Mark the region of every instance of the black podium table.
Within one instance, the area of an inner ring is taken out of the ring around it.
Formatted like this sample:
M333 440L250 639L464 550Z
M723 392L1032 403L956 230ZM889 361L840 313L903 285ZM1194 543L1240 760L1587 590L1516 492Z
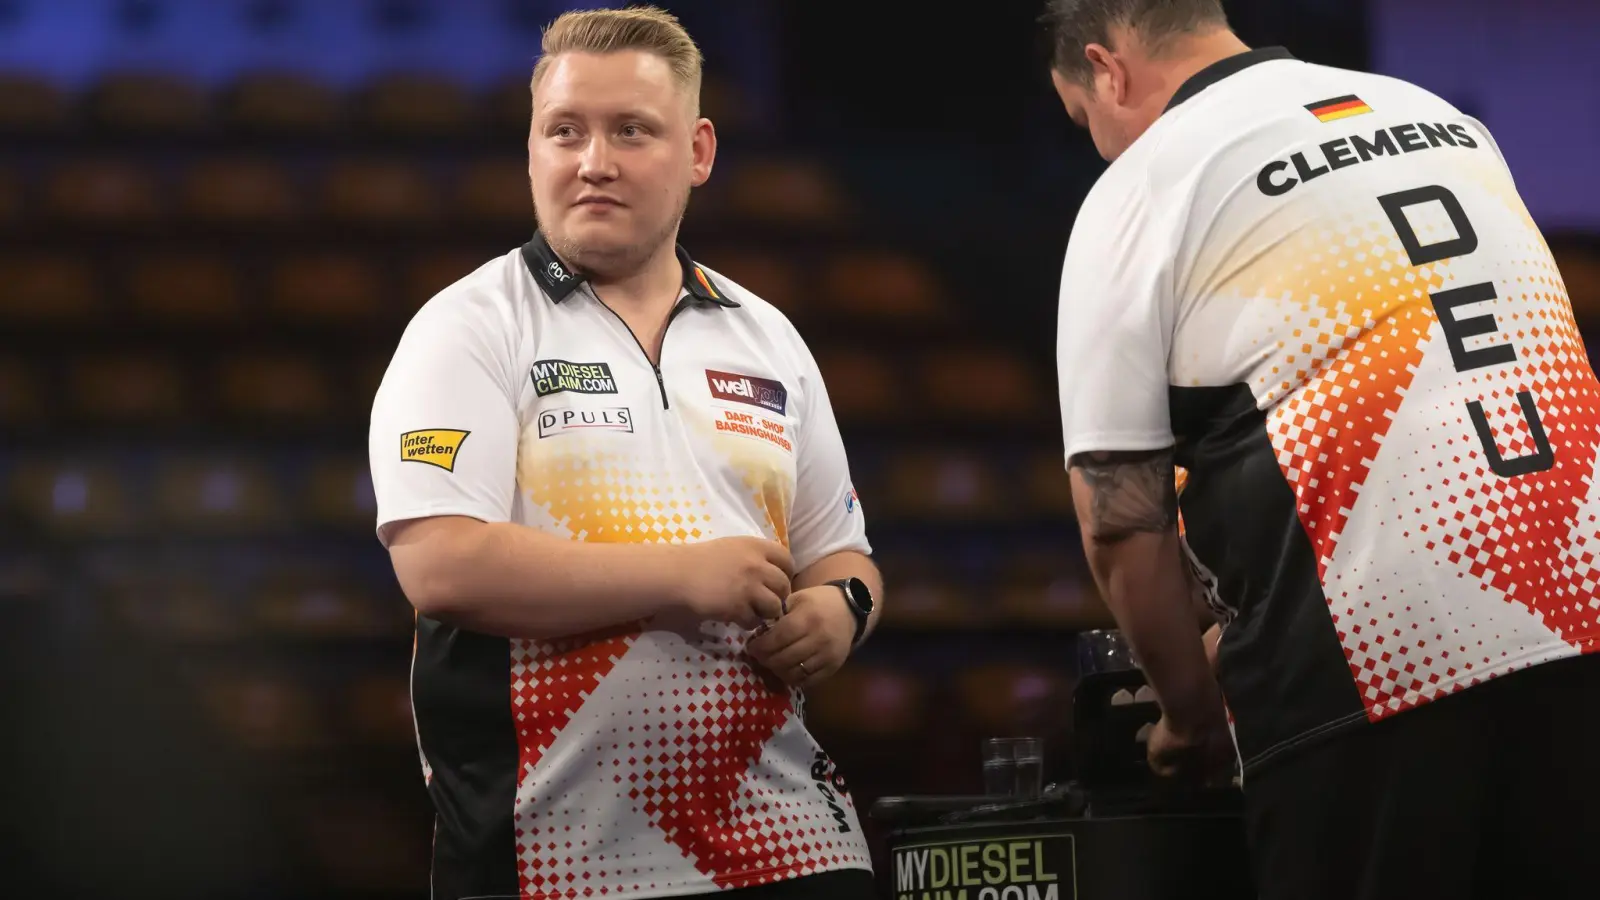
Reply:
M1058 818L901 828L887 834L893 900L1200 900L1248 900L1255 896L1249 872L1242 819L1235 813L1172 813L1093 818Z

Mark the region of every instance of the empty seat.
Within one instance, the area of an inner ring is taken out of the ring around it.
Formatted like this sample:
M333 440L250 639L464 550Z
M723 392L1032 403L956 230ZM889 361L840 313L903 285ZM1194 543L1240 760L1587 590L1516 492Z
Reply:
M12 504L25 520L49 533L94 536L120 533L136 525L134 514L136 508L122 472L105 461L83 460L46 461L30 459L12 469L9 486Z
M1069 573L1045 583L1008 584L1000 588L998 596L1000 612L1010 621L1017 624L1048 627L1074 631L1110 627L1115 625L1091 578L1085 574Z
M114 73L106 77L90 93L88 104L92 117L100 124L117 130L166 132L196 130L206 124L208 109L207 95L199 85L176 74L146 71Z
M883 252L861 252L841 255L829 259L823 266L817 301L840 314L864 318L919 319L939 318L943 308L942 292L937 276L920 260L900 254Z
M731 249L707 255L703 261L713 269L770 303L793 318L802 313L809 291L803 275L804 268L791 259L776 253L760 251Z
M1061 670L1011 663L979 665L961 672L956 679L956 695L961 708L969 720L987 735L1015 735L1046 736L1058 733L1070 723L1072 680Z
M997 578L999 605L1004 615L1013 622L1079 630L1114 626L1079 550L1073 542L1039 549L1025 549L1014 552L1007 558Z
M436 294L475 271L490 260L482 253L457 252L443 252L424 256L406 271L406 283L402 293L406 306L402 312L407 318Z
M214 325L236 322L244 316L239 285L232 262L222 257L193 253L154 256L137 260L128 272L126 287L134 308L142 318L172 323Z
M25 206L20 176L9 170L0 170L0 223L14 223L24 216Z
M0 597L41 597L55 586L56 580L51 573L49 564L35 553L10 551L0 553Z
M87 260L58 254L30 253L0 258L0 321L49 322L86 321L97 313L101 306L93 271Z
M185 409L183 376L170 360L149 356L97 356L79 361L71 370L70 389L76 410L94 419L114 421L155 421L177 417Z
M1559 246L1551 247L1575 314L1583 324L1590 325L1600 318L1600 251L1578 246Z
M0 131L11 133L23 133L53 131L65 125L70 118L68 101L64 91L46 78L30 73L8 72L0 74Z
M927 709L927 692L922 679L912 672L881 665L851 664L807 692L806 715L808 726L815 724L818 730L844 737L894 738L912 735L923 726Z
M501 222L533 223L533 210L527 162L519 158L499 160L477 160L466 166L461 176L457 201L459 215L465 219L492 223Z
M437 200L433 186L422 168L402 163L380 161L341 162L330 167L324 179L325 212L337 219L375 226L399 226L414 225L431 219L437 212Z
M132 164L107 160L89 160L64 163L47 176L44 193L44 207L49 214L72 222L96 225L127 225L147 223L161 215L160 187L149 173Z
M881 354L865 350L825 344L816 349L816 359L837 418L846 423L868 423L888 417L897 417L915 410L909 394L901 385L901 369Z
M731 135L748 126L752 120L752 111L748 96L737 81L707 73L703 78L701 89L701 114L713 121L719 133Z
M246 531L276 525L282 517L278 488L260 467L246 460L226 459L201 460L179 459L167 462L161 467L156 484L156 508L165 521L176 526L194 529Z
M415 797L409 803L396 801L397 791L385 785L365 797L343 789L304 791L293 801L298 806L297 819L304 832L295 835L297 845L304 847L321 883L329 884L337 894L349 896L396 897L415 891L418 885L428 885L431 829L416 826L431 814L431 809L417 807Z
M340 116L339 96L330 87L302 74L284 71L261 71L249 73L240 78L228 92L225 102L225 116L231 126L251 131L291 133L311 133L330 129L336 125Z
M228 410L251 418L294 419L310 419L326 415L332 410L332 395L325 373L310 359L292 355L250 354L229 359L223 366L219 385L224 405Z
M741 218L764 222L814 226L835 223L848 214L850 207L844 190L819 162L808 160L768 160L754 162L738 167L730 174L726 192L727 211Z
M344 698L344 715L354 737L359 740L379 744L402 745L416 741L408 680L404 675L374 675L355 680L350 686Z
M283 166L267 160L223 159L197 162L186 173L181 191L184 214L204 222L235 224L281 223L294 218L300 211L297 188L291 175Z
M314 520L339 527L370 528L376 523L376 502L368 462L365 457L320 459L312 467L306 481L305 507ZM365 396L370 398L376 390L378 382L373 382ZM363 383L358 389L364 390L367 386Z
M887 467L887 487L884 498L885 514L897 517L979 518L992 517L1005 511L1007 503L994 472L976 456L959 453L936 454L914 451L897 456Z
M382 77L368 87L361 101L362 118L369 124L381 130L402 133L437 135L462 133L467 130L473 116L472 98L460 84L446 77L420 73L399 73Z
M392 358L392 351L384 353L365 355L355 362L348 381L350 394L361 400L364 407L370 410L371 403L380 385Z
M945 629L972 626L980 617L976 610L964 600L960 589L946 582L924 579L905 582L896 582L894 588L894 602L886 605L882 614L884 624L903 629Z
M482 106L484 117L498 132L510 135L516 134L527 135L531 122L531 99L530 80L525 77L497 84L484 95Z
M125 586L109 593L114 607L124 621L154 640L201 642L238 638L245 633L245 624L219 586L198 575L152 578L148 584Z
M993 422L1031 420L1052 416L1055 407L1046 396L1030 367L1014 353L999 349L976 349L960 351L945 350L927 355L918 367L922 394L930 399L930 404L944 418L968 422L979 419Z
M1033 506L1037 511L1075 522L1075 508L1071 488L1071 480L1065 464L1065 459L1060 452L1044 451L1033 456L1029 461L1023 476L1022 488Z
M203 699L213 721L226 735L249 749L268 751L285 751L309 748L326 742L330 732L323 726L321 711L313 693L307 687L282 676L214 673L198 680Z
M382 294L379 271L375 265L361 257L328 253L284 259L274 270L268 304L278 318L300 322L360 322L370 320L379 314Z
M0 426L21 426L35 421L43 411L43 386L40 378L20 361L12 358L0 358Z
M372 636L382 629L367 595L346 579L334 577L310 577L287 575L271 578L256 591L254 602L257 623L277 633L303 638Z

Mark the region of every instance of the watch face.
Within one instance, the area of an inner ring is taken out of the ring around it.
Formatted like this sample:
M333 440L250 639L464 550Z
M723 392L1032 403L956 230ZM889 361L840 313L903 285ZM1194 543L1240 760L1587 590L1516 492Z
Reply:
M868 587L861 579L853 577L848 580L848 589L853 600L862 612L869 614L874 610L874 600Z

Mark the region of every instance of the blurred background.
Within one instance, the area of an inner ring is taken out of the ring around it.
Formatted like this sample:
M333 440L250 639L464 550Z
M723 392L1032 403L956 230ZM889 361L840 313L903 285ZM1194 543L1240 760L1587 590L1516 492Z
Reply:
M412 617L375 536L364 441L371 395L408 316L438 289L526 240L533 229L524 162L529 77L543 24L573 4L547 0L0 0L0 708L7 885L67 895L425 898L431 826L406 700ZM1032 734L1047 739L1047 781L1070 778L1070 693L1077 670L1074 633L1109 624L1079 554L1059 445L1052 352L1059 265L1078 203L1105 165L1062 113L1049 87L1036 0L995 0L976 6L817 0L665 1L707 54L704 106L722 136L716 175L693 199L682 239L694 255L787 311L815 351L830 385L889 590L880 633L808 706L814 729L842 766L863 811L880 794L979 791L981 737ZM1600 54L1600 6L1575 0L1237 0L1225 4L1247 42L1285 45L1303 59L1394 74L1431 88L1489 124L1556 253L1581 322L1600 323Z

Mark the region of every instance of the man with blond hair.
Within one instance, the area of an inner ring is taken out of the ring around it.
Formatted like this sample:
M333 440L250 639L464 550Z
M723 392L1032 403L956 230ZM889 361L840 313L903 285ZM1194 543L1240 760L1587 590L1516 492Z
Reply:
M423 771L435 806L434 898L674 897L735 891L741 898L872 896L870 856L849 791L802 721L802 689L834 673L873 628L881 586L826 389L807 346L778 310L694 260L676 242L691 190L710 177L717 144L712 124L698 114L702 54L673 17L653 7L568 13L548 27L533 78L528 167L539 230L531 241L446 288L421 309L406 330L373 403L369 448L381 539L418 617L411 694Z

